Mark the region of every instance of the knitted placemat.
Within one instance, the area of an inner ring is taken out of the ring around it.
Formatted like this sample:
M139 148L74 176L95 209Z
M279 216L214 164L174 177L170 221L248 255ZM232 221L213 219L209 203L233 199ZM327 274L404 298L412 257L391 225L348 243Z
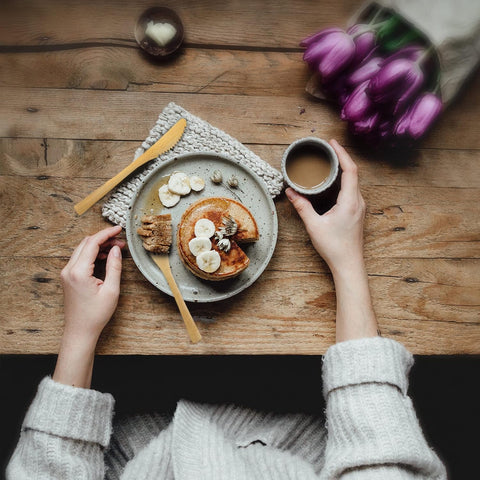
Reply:
M201 152L213 152L236 159L244 166L252 170L264 181L268 191L273 198L280 194L283 188L283 177L281 173L259 157L238 141L219 129L211 125L205 121L193 115L181 107L172 102L164 108L155 125L151 130L149 135L135 153L135 159L155 143L159 138L181 118L185 118L188 122L182 137L175 147L148 164L135 175L115 189L103 206L101 214L112 222L125 228L129 205L136 191L141 185L144 178L160 163L179 154Z

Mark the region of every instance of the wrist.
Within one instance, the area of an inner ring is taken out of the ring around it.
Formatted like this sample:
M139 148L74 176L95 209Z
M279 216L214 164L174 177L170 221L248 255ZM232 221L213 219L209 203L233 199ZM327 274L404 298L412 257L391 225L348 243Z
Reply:
M367 337L376 336L378 328L372 304L366 268L362 257L361 261L356 261L351 263L348 268L342 267L342 270L332 270L336 290L337 304L336 333L337 342L353 339Z
M85 347L87 346L91 346L95 347L101 333L101 329L94 328L87 323L84 319L75 319L67 317L65 319L65 325L62 338L62 343L68 343L73 345L77 345Z
M342 284L356 282L368 282L368 278L363 255L351 256L345 259L342 263L338 262L329 266L332 273L333 278L336 285L342 282Z
M94 356L99 336L99 334L92 332L65 327L65 329L61 341L59 355L68 356L72 356L90 358Z
M90 388L93 364L95 355L96 341L92 339L83 337L77 337L63 334L53 378L56 382L77 387L86 388Z

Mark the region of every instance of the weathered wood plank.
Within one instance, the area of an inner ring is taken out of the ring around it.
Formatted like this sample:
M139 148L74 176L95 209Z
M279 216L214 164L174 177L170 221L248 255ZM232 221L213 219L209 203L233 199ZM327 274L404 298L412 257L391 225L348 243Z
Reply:
M99 353L104 354L322 354L334 340L335 297L330 275L266 271L257 282L258 288L250 288L228 301L205 305L191 304L191 310L203 335L203 341L196 346L190 345L173 300L150 285L137 270L129 258L124 263L121 300L115 317L105 331L99 346ZM370 271L384 270L387 275L371 276L371 284L380 327L384 335L399 340L415 354L480 353L478 298L476 294L480 285L478 260L451 261L416 259L396 261L388 264L374 259L369 266ZM6 275L0 279L0 345L3 353L53 353L57 351L62 329L62 298L59 273L66 260L43 258L6 258ZM420 280L414 283L405 282L401 275L415 270ZM455 278L454 285L444 283L446 278Z
M363 195L368 206L365 225L365 253L368 258L382 258L386 259L401 258L479 258L480 231L477 202L480 201L480 189L454 189L416 187L363 186ZM272 268L283 268L275 263L277 259L293 257L294 261L309 271L308 264L313 265L309 243L301 221L286 199L276 204L280 219L279 230L281 234L275 256L272 262ZM304 241L309 247L301 246Z
M0 125L0 137L34 137L49 138L143 140L155 122L160 112L170 101L174 101L193 113L222 128L240 141L250 143L288 143L297 137L310 134L312 128L316 128L319 134L341 137L345 127L337 118L336 111L314 103L302 116L298 99L289 97L226 95L210 95L170 94L147 92L129 92L16 88L7 87L0 90L0 117L11 120Z
M0 90L0 118L9 119L0 125L0 137L100 139L143 140L166 104L172 100L212 124L218 126L243 143L287 144L300 137L311 135L312 129L317 136L325 138L339 138L344 144L348 138L346 125L339 120L338 112L331 104L292 97L225 95L142 92L132 92L23 88L6 87ZM480 148L480 124L476 121L480 107L480 91L471 88L461 101L446 112L423 144L424 147L445 148L456 148L460 145L465 149ZM479 85L480 78L472 84Z
M70 140L52 139L0 138L0 175L36 176L45 175L55 177L83 177L103 179L109 179L132 161L134 152L139 145L137 141ZM373 155L365 149L349 148L350 153L359 166L362 185L381 185L386 186L480 188L479 152L475 150L455 150L423 149L412 152L412 157L400 163L392 162L387 153ZM247 146L274 167L280 168L282 156L286 145L275 145L252 144Z
M255 95L263 95L302 96L309 77L308 69L302 60L302 53L276 52L265 52L192 48L186 48L180 56L166 65L146 61L144 56L138 50L109 47L47 52L23 53L6 53L0 56L2 67L0 71L0 86L114 90Z
M478 205L480 201L480 189L469 189L398 186L373 186L365 185L363 191L368 207L365 237L367 256L376 256L385 258L412 257L479 258L480 226L478 220ZM10 219L8 226L0 239L0 257L31 255L29 256L69 256L73 248L85 234L94 232L105 224L100 215L100 203L82 217L78 217L72 206L99 185L95 179L84 178L26 177L4 176L0 178L0 217ZM289 271L317 271L318 266L312 267L312 250L301 221L285 197L277 202L280 236L272 268Z
M180 2L165 0L162 5L175 9L184 23L187 42L197 44L232 45L279 48L295 48L303 37L329 24L343 25L361 4L361 0L344 0L340 2L312 2L308 0L285 1L265 0L260 3L256 0L243 0L239 2L214 2L203 0L187 0ZM0 5L0 45L28 45L46 47L93 43L106 43L134 45L134 25L141 13L152 6L151 0L129 1L60 1L49 0L40 3L34 0L17 1L5 0Z

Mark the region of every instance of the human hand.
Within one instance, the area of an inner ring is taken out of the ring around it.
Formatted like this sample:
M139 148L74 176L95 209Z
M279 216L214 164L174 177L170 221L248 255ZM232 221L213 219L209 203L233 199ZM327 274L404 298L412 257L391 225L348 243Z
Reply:
M366 207L358 186L358 168L347 152L333 139L330 143L337 153L342 170L341 187L336 204L325 214L319 215L314 209L308 199L290 189L285 192L302 219L315 249L324 258L332 272L335 285L337 301L336 328L336 338L338 342L359 338L376 336L378 327L372 304L363 254L363 225Z
M74 251L69 261L62 271L61 275L64 293L65 327L64 336L78 340L85 340L95 344L103 329L115 311L119 299L122 262L121 248L125 247L125 241L115 238L120 232L122 227L114 226L100 231L93 235L84 238ZM94 277L95 260L107 258L105 280Z
M358 184L358 168L345 150L334 139L329 142L337 153L342 170L341 187L336 203L329 211L322 215L317 213L308 199L290 188L286 189L286 194L302 219L315 249L324 259L333 273L343 271L357 265L363 265L363 224L366 208Z

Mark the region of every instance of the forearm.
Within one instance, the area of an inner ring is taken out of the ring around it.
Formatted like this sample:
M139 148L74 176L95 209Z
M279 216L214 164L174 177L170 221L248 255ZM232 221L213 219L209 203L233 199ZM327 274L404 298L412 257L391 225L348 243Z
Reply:
M56 367L52 378L56 382L76 387L85 388L90 388L92 375L97 337L88 337L75 334L66 330L62 338L59 354L57 360Z
M413 363L413 356L400 344L387 338L373 337L338 343L329 348L323 361L323 392L327 402L326 411L328 434L324 469L320 478L363 479L368 480L389 478L442 480L446 478L443 465L428 445L423 435L411 401L407 395L408 383L408 374Z
M111 395L88 389L72 387L55 381L47 377L40 383L38 392L23 421L21 437L9 464L7 472L7 480L24 480L36 478L45 478L59 480L86 478L99 480L104 478L103 452L109 442L111 432L114 401Z
M348 265L344 266L340 269L332 268L332 272L335 284L337 303L336 326L336 341L339 342L366 337L372 337L377 335L378 327L372 304L367 275L363 258L360 260L352 260Z

